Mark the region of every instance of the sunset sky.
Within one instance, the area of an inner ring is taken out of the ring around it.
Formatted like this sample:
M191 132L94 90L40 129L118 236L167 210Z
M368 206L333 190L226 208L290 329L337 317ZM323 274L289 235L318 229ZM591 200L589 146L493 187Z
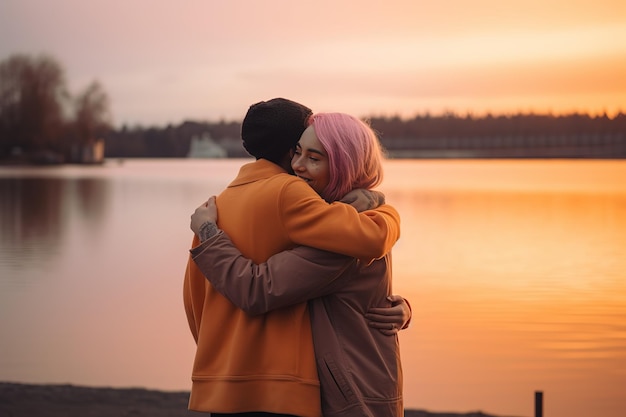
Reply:
M363 116L456 113L467 114L530 112L561 114L575 111L596 114L626 112L626 0L579 1L575 0L465 0L415 1L327 0L311 2L288 0L169 0L0 0L0 60L15 53L50 54L64 66L70 91L76 93L97 79L109 94L115 125L162 125L189 120L240 120L251 103L281 95L311 106L314 111L341 111Z

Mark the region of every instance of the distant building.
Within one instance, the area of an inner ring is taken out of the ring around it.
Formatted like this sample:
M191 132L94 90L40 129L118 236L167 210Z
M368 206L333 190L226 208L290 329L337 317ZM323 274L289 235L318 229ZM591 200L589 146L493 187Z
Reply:
M70 150L69 162L73 163L88 164L100 164L104 162L104 152L105 146L103 139L99 139L90 143L84 144L75 144L71 145Z
M190 147L187 157L190 158L225 158L228 156L226 150L221 145L217 143L211 138L209 133L206 132L200 136L193 136L191 140Z

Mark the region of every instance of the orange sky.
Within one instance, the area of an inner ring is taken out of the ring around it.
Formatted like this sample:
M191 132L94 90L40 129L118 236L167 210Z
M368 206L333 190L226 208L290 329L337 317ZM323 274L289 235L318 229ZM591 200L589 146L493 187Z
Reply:
M97 78L110 95L116 124L162 124L193 120L240 119L252 102L281 95L305 103L317 111L344 111L361 116L453 112L459 113L564 112L614 113L626 111L626 3L622 0L575 1L551 0L402 1L336 0L301 2L290 0L238 1L198 0L134 0L127 2L111 0L0 0L0 59L15 53L50 53L64 65L71 91L76 92Z

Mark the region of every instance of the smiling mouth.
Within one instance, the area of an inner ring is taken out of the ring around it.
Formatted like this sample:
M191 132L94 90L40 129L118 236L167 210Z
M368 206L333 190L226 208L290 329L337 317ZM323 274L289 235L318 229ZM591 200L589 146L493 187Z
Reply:
M300 176L296 176L299 178L303 180L308 183L309 182L313 181L312 180L305 177Z

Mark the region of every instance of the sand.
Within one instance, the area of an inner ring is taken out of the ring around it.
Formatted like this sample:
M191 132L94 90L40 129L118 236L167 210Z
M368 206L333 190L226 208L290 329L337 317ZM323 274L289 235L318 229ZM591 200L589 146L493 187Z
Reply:
M187 410L187 404L189 392L171 392L133 388L111 388L89 387L70 385L43 385L0 382L0 416L5 417L131 417L143 416L160 417L208 416L208 414L195 412ZM480 412L462 413L438 413L421 410L405 410L405 417L495 417Z

